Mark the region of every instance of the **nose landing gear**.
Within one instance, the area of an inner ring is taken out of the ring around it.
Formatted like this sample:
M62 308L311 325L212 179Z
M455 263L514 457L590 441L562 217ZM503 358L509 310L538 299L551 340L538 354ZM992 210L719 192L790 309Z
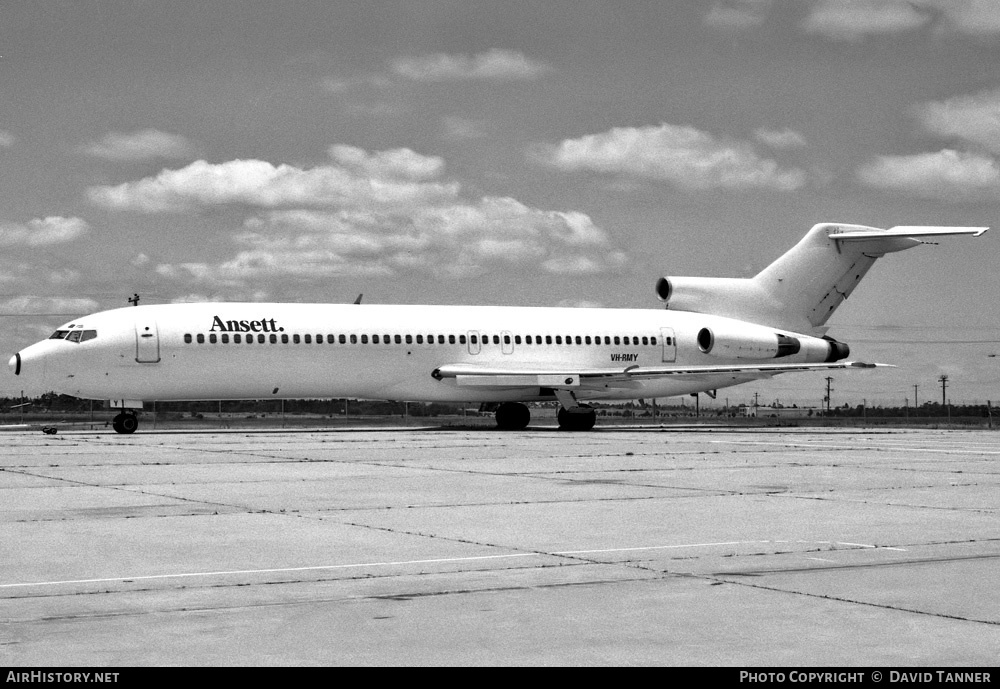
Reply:
M132 434L138 429L138 419L136 413L131 411L125 411L116 415L112 421L112 427L117 433L124 434Z

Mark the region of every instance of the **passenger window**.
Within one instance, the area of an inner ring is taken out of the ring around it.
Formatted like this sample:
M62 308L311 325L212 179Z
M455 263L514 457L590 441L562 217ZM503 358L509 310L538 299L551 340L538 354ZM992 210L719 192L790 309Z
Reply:
M520 335L515 335L514 340L516 345L520 345L522 341L522 339Z
M192 343L193 339L191 334L185 334L184 337L184 341L187 345L188 344Z
M618 336L614 336L614 340L613 340L615 345L619 345L620 343L620 337Z
M367 334L363 334L362 336L361 334L361 343L363 344L367 344L368 342L368 336Z
M222 334L221 336L221 340L223 344L228 344L229 342L229 335L227 334Z
M292 339L294 344L300 344L301 340L300 335L296 334L293 334Z
M372 335L372 344L378 344L379 340L377 335ZM389 338L386 338L385 343L389 345Z
M259 334L257 338L257 342L260 344L264 344L266 341L265 337L263 334Z
M545 335L545 343L551 345L552 343L552 336L547 335L546 337Z
M575 343L578 345L582 344L582 341L581 336L575 336Z
M557 335L556 337L555 335L555 343L561 345L562 343L562 337Z
M339 344L346 344L346 336L342 333L338 338ZM333 344L334 342L334 335L328 335L327 338L328 343Z
M460 344L466 344L467 342L466 337L465 335L461 335L460 334L459 339Z
M209 335L209 343L214 344L218 343L217 335L213 333Z
M476 335L472 335L470 336L471 340L471 343L474 344L478 344L478 336Z
M401 335L396 335L394 336L394 340L396 344L400 344L402 343L402 339Z
M456 339L454 335L450 335L449 334L448 339L449 344L454 344L456 343Z
M356 344L358 340L357 339L357 335L351 333L350 338L350 343L352 344Z
M269 339L271 344L276 344L277 342L277 336L274 334L270 334Z
M511 339L509 335L505 335L503 338L504 344L508 345L511 344Z
M419 344L423 344L423 336L422 334L418 334L417 336L416 334L416 343Z
M197 342L198 344L202 344L206 341L205 340L204 334L199 334L196 336Z
M657 344L656 337L651 337L650 340L650 344L655 346Z
M241 344L242 342L242 338L240 334L235 334L233 337L233 342L237 344Z
M289 340L288 335L284 334L282 335L281 336L281 342L284 344L288 344Z
M591 343L591 336L585 336L585 343L586 345L590 345Z

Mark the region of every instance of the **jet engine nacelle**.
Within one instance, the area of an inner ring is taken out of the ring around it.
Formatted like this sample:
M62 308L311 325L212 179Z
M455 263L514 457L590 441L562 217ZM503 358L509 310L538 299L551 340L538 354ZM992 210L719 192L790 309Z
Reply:
M697 334L697 344L701 352L717 357L729 359L769 359L789 356L799 353L802 347L799 338L776 332L770 328L747 323L721 321L700 329Z
M670 277L662 277L656 282L655 289L658 298L671 310L717 315L746 321L748 315L759 315L762 319L776 307L771 298L753 280L736 278Z

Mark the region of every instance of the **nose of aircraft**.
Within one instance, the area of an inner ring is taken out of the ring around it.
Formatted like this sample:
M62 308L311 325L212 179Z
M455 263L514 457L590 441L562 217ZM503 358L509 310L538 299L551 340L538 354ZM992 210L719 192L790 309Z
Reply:
M10 360L9 365L11 369L15 375L20 375L21 371L22 362L20 353L16 353Z

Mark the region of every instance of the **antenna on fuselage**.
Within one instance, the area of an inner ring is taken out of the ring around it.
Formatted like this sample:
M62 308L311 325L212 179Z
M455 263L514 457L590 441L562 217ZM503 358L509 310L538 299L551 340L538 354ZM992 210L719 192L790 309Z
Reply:
M127 300L131 305L136 306L137 306L140 300L140 295L139 297L138 293L134 293L132 297Z
M360 293L353 303L356 305L360 305L362 301L363 293Z

